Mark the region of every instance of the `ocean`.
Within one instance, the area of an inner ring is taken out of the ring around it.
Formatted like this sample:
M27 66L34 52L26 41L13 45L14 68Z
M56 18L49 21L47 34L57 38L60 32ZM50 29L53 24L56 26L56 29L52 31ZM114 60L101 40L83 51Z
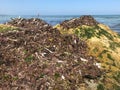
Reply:
M22 15L19 17L24 18L39 18L44 20L48 23L54 26L55 25L60 23L65 20L68 20L74 18L80 17L82 15L46 15L42 16L32 15ZM94 18L99 22L107 25L113 30L116 32L119 32L120 34L120 15L93 15ZM0 23L5 23L11 20L11 18L16 18L20 16L16 15L0 15Z

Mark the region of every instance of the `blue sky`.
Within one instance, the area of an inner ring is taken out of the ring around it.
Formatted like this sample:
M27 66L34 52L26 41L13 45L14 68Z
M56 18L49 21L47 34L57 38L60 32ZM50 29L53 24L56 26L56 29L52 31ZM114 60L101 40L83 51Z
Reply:
M0 14L23 15L35 15L39 13L41 15L81 15L90 14L94 15L99 14L97 15L114 14L120 14L120 0L1 0L0 3Z

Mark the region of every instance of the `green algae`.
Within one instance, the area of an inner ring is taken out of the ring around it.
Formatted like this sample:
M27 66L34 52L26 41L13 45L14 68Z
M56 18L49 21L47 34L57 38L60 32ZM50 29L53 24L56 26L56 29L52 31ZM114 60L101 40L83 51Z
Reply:
M35 58L31 55L30 55L25 58L25 62L30 62Z
M97 90L104 90L104 85L103 84L99 84L97 87Z
M105 36L110 40L113 40L113 36L111 34L105 30L101 28L100 28L99 32L97 34L100 36L104 35Z
M113 61L114 61L114 60L111 55L112 54L107 54L107 58L108 58Z
M113 75L113 77L118 83L120 83L120 71L119 71L117 72Z
M116 34L118 35L118 38L120 38L120 33Z
M103 54L109 52L108 50L103 50L99 55L98 57L101 58L103 58Z
M94 27L90 28L81 28L83 27L79 28L75 30L75 34L79 36L80 38L84 38L89 39L95 36L95 31Z
M116 47L120 47L120 43L114 42L110 42L110 46L109 47L113 50L117 49L116 48Z
M93 50L94 53L97 53L99 51L97 47L96 46Z
M60 76L60 74L59 73L55 73L54 75L55 79L59 78Z
M7 25L2 25L1 23L0 28L0 32L4 32L16 30L19 30L19 28Z
M101 38L99 37L104 36L106 37L110 40L113 40L114 38L110 33L103 29L98 26L93 26L95 27L80 27L76 29L75 30L75 34L79 36L80 38L84 38L89 39L93 37Z

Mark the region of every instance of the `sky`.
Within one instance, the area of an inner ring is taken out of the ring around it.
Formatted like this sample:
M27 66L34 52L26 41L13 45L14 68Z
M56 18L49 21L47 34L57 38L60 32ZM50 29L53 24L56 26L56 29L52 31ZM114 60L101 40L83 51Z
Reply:
M82 14L86 15L88 14L95 15L106 15L111 14L111 15L115 14L120 15L120 0L0 0L0 14L15 15L38 15L36 14L45 15L84 15Z

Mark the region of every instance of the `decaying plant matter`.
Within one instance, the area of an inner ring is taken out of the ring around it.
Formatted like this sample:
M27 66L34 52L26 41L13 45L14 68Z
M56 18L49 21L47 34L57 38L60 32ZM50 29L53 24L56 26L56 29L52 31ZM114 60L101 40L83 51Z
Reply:
M50 25L43 21L39 19L25 19L19 18L21 19L15 19L12 21L7 23L10 25L15 26L19 28L19 30L0 33L0 89L7 90L76 90L80 88L83 84L85 88L86 87L88 86L85 80L93 80L96 82L101 76L102 72L98 67L96 64L96 58L87 54L87 48L88 50L86 43L78 38L77 36L73 35L61 35L59 31L60 30L53 29Z

